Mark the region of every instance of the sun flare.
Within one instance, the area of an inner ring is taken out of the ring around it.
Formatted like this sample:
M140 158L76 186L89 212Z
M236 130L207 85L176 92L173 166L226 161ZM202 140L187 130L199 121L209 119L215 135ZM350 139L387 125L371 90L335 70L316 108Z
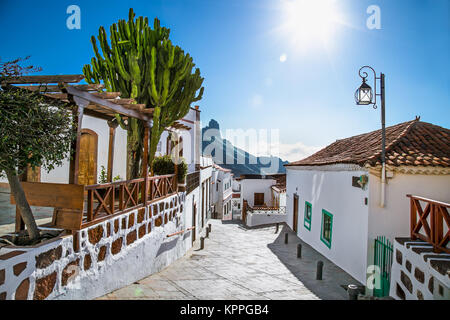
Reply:
M296 48L303 49L318 45L328 45L332 38L339 24L343 24L341 15L336 4L337 0L282 0L282 24L279 29L292 43Z

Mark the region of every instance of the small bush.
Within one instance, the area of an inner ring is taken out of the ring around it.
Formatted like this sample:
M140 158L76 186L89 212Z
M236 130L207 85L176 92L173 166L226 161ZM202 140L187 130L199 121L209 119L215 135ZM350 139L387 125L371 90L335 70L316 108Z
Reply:
M171 174L175 173L175 166L170 155L163 155L165 156L156 157L153 162L153 171L155 175L164 175ZM178 182L184 182L185 178L187 174L188 167L185 160L181 158L181 163L177 165L178 174L177 175Z

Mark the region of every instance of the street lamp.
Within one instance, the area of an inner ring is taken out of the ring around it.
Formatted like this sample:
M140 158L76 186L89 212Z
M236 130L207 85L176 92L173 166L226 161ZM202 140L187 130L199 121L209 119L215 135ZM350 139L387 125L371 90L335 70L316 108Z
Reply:
M382 145L381 160L382 164L381 185L381 193L380 206L384 208L385 202L385 193L386 177L385 154L386 135L385 132L385 76L382 72L378 78L375 71L372 67L368 66L362 66L359 71L359 75L362 79L362 83L360 87L356 90L355 95L356 105L372 105L375 110L377 107L377 96L380 96L381 102L381 115L382 137ZM374 76L374 91L372 91L372 88L367 84L366 80L368 76L368 72L362 71L365 69L369 69L373 72ZM376 83L379 79L381 88L380 93L377 93Z

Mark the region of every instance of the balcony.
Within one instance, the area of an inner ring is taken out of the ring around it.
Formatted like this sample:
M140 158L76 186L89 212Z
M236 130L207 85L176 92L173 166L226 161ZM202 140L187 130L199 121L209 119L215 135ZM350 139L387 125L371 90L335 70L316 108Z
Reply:
M450 217L448 208L450 208L450 204L421 197L412 195L407 195L410 199L410 236L413 241L418 239L427 242L433 246L433 252L438 253L450 253L450 249L448 246L450 239Z

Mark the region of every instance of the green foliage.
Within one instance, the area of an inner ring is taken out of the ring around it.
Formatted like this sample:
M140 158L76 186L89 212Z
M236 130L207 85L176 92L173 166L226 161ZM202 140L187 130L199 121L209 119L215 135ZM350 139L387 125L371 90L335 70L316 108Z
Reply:
M11 188L11 193L16 201L17 207L26 226L31 244L39 240L40 233L23 189L18 177L28 165L33 169L39 166L51 171L55 166L61 165L63 160L67 158L74 135L71 127L72 121L71 114L64 103L43 96L38 91L32 92L9 85L8 81L28 73L39 71L41 69L30 66L25 67L20 64L29 57L6 62L0 62L0 80L2 85L0 89L0 176L6 175Z
M102 165L101 164L101 169L98 181L99 181L100 184L103 184L108 182L107 179L107 175L105 167Z
M178 182L183 183L184 183L185 179L187 175L188 168L187 164L183 159L182 161L179 165L178 163L178 170L177 174Z
M170 30L161 26L158 18L154 19L153 30L148 23L148 18L140 17L136 19L133 9L129 9L129 21L121 20L110 27L110 43L108 43L106 31L100 26L98 38L101 50L99 51L95 37L91 38L95 56L91 61L91 65L84 65L83 72L88 83L99 83L103 81L107 90L121 92L122 97L134 98L138 103L146 104L146 108L154 108L149 155L150 165L153 160L159 140L164 129L183 117L187 114L191 103L201 99L204 88L202 87L203 79L198 68L192 72L195 65L191 56L187 54L178 46L174 46L169 39ZM122 128L128 130L128 145L131 158L134 163L133 178L139 175L136 169L141 159L143 146L143 125L141 121L134 119L125 120L119 115L115 115Z
M173 174L175 171L175 167L170 155L163 155L165 156L155 157L153 164L153 170L156 175L160 175Z
M71 114L65 105L57 101L51 102L38 92L32 92L8 85L4 85L0 92L0 175L4 175L6 170L12 171L19 175L28 164L33 168L39 166L43 167L50 171L56 166L62 165L62 161L67 158L71 143L74 136L71 127ZM19 60L0 64L0 77L4 80L18 75L29 68L22 68L16 65Z
M100 184L108 183L107 173L105 167L106 166L101 165L101 171L98 179ZM113 177L112 182L120 181L121 179L120 175L116 175L118 176Z
M156 175L164 175L171 174L175 173L175 165L170 155L165 155L163 156L155 157L153 164L153 170ZM179 159L181 160L177 167L177 176L178 182L184 182L185 178L187 174L188 167L184 159Z

